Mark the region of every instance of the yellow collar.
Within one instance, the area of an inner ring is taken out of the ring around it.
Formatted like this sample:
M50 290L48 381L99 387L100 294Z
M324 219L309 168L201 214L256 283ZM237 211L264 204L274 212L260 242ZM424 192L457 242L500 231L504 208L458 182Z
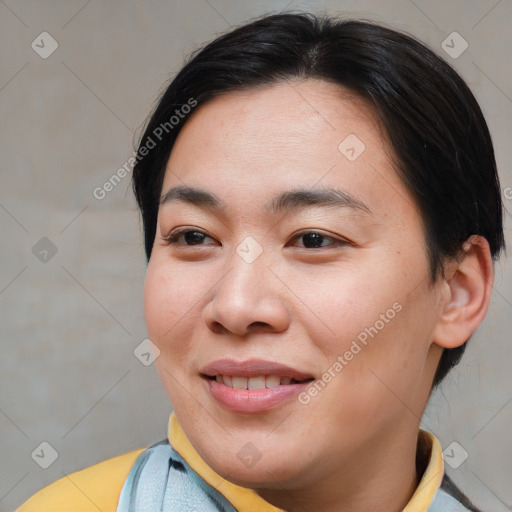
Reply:
M238 486L224 479L210 468L202 459L192 445L179 424L174 413L170 416L168 428L168 439L172 447L185 459L192 469L202 477L208 484L219 492L233 505L236 510L246 511L285 512L273 506L259 496L254 490ZM430 505L441 483L444 472L444 465L440 443L433 434L420 430L419 434L431 447L429 463L417 488L403 512L427 512Z
M442 455L442 451L440 443L436 437L430 433L420 429L419 434L430 448L430 458L426 469L414 493L409 502L403 510L403 512L427 512L433 500L435 495L441 484L444 474L444 461Z

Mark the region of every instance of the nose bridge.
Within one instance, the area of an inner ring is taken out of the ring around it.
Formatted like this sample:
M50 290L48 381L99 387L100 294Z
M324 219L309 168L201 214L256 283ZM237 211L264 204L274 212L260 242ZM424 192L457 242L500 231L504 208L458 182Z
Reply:
M252 303L253 305L270 292L267 287L269 285L268 280L271 274L268 270L268 258L264 253L262 247L258 244L259 248L255 246L253 242L244 241L239 244L229 259L229 271L224 280L219 283L219 293L226 293L238 302Z

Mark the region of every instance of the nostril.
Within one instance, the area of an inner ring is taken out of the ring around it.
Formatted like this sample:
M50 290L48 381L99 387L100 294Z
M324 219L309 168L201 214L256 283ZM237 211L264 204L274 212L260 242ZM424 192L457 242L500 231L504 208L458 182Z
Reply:
M249 327L268 327L268 324L264 322L257 321L252 323L251 323Z

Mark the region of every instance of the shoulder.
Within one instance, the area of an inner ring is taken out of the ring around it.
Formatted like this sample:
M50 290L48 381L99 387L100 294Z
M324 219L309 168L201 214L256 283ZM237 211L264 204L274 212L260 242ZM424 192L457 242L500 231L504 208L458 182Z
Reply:
M146 448L142 448L101 462L85 469L68 475L43 488L26 501L16 512L70 512L89 512L101 510L105 512L115 512L119 496L125 480L136 459Z

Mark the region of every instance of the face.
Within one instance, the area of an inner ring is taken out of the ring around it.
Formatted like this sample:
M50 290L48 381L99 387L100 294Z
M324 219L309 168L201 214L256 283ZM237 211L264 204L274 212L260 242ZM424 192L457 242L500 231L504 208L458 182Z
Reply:
M198 108L182 128L167 165L154 245L145 280L145 314L149 336L161 352L155 363L181 426L200 455L220 475L238 484L258 489L297 488L336 478L349 466L355 470L393 447L393 439L415 438L439 354L431 340L440 309L440 290L430 282L422 221L415 205L393 168L389 149L370 107L348 91L327 82L309 80L223 95Z

